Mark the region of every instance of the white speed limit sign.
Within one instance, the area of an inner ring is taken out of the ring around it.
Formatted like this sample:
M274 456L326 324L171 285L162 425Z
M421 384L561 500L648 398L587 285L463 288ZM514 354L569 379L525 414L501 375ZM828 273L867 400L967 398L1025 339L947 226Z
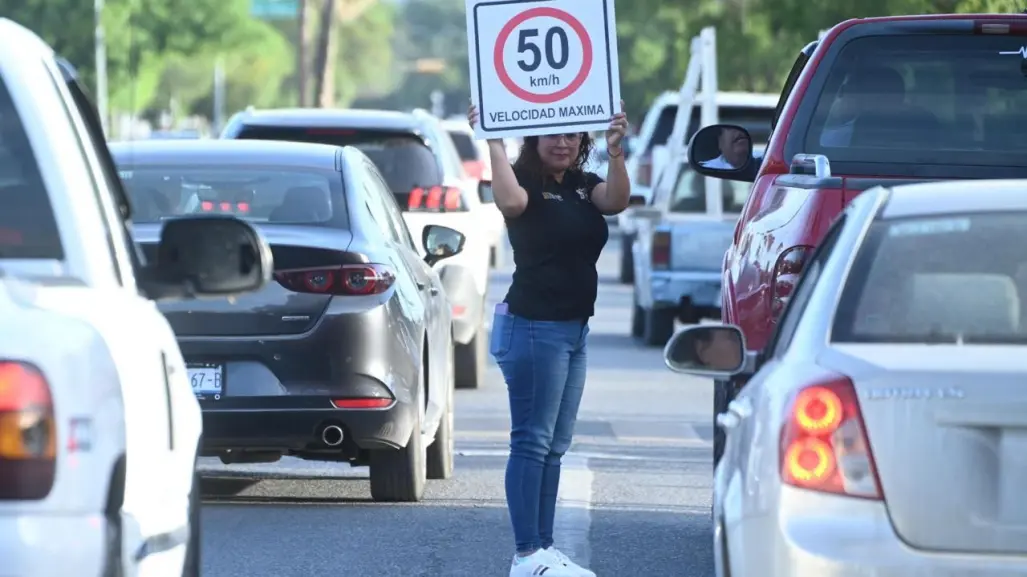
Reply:
M612 116L619 111L620 93L614 0L467 0L467 20L472 101L477 105L480 116L475 131L478 139L605 130Z

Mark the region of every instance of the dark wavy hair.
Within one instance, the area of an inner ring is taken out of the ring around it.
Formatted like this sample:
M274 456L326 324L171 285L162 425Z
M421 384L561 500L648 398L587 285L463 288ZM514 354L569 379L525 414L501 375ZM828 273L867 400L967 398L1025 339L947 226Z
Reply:
M526 136L523 141L518 157L514 164L514 168L541 177L545 176L544 169L538 150L539 136ZM582 172L593 152L594 145L592 137L586 132L582 132L577 156L568 169L569 171Z

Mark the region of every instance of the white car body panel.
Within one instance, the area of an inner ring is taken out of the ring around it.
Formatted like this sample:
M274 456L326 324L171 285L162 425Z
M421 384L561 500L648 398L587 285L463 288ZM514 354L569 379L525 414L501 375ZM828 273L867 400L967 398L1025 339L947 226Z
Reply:
M135 284L132 241L127 235L84 122L54 60L53 51L31 32L8 20L0 19L0 73L23 125L50 200L65 252L63 260L0 260L0 357L37 364L51 385L57 420L58 472L52 492L40 501L0 501L0 554L3 575L34 577L49 575L99 575L105 561L106 506L115 467L121 456L127 455L122 520L122 563L125 575L182 575L189 530L188 506L202 421L173 332L152 301L141 296ZM70 455L68 442L73 418L78 435L87 437L89 444ZM171 541L167 548L157 546L163 541Z

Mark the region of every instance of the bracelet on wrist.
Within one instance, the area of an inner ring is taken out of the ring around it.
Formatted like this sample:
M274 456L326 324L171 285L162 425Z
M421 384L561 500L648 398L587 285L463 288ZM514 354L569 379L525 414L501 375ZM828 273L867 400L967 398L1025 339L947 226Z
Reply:
M607 153L610 158L615 158L623 156L623 149L619 147L617 147L617 154L613 154L613 149L609 149L608 147Z

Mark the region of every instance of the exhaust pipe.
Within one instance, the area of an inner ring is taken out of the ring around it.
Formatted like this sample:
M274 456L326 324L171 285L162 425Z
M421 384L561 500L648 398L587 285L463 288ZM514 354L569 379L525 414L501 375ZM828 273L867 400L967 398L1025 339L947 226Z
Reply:
M344 436L343 430L337 425L328 425L322 431L321 438L323 443L328 446L333 447L340 445L343 442Z

